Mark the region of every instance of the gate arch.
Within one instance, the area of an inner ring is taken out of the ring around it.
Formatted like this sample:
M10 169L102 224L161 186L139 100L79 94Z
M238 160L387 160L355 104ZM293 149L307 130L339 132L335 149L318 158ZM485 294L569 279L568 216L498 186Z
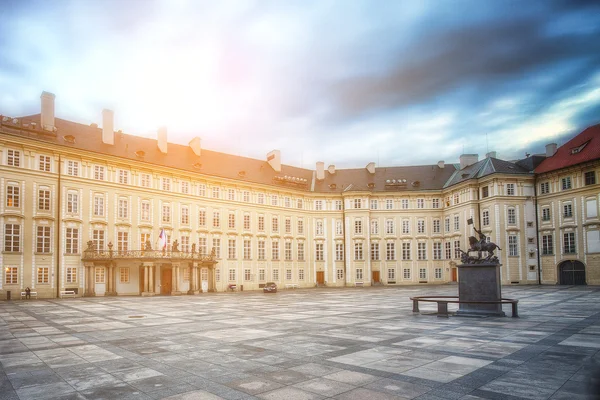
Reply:
M568 260L560 263L558 267L559 273L559 285L586 285L586 280L585 265L581 261L575 260Z

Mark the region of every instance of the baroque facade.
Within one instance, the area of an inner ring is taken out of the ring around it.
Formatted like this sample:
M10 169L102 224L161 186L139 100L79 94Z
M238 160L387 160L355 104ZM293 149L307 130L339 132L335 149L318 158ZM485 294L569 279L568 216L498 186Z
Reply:
M477 155L461 155L459 164L438 163L433 165L377 168L373 162L361 169L337 169L318 162L314 171L281 164L281 152L272 150L264 161L204 150L198 137L187 146L168 143L166 129L159 129L157 141L113 131L113 112L104 109L102 127L82 125L54 117L54 95L44 92L41 97L41 114L16 118L0 116L0 186L1 264L0 297L10 291L17 293L28 287L44 298L58 297L65 290L73 290L78 295L142 295L195 293L230 289L257 290L272 280L283 287L439 284L456 281L460 250L468 248L468 238L476 234L466 221L472 218L488 239L498 244L502 284L565 283L569 272L581 267L564 260L576 260L584 266L584 283L600 284L600 250L598 246L598 154L583 163L565 166L560 163L538 173L550 161L557 158L551 145L545 156L532 156L516 162L498 160L492 152L480 161ZM157 238L163 228L167 236L167 249L157 249ZM568 219L555 216L569 204L573 213ZM597 138L591 137L587 150L598 149ZM569 175L572 180L568 189L560 182ZM543 211L552 208L551 225ZM554 189L540 190L547 183Z

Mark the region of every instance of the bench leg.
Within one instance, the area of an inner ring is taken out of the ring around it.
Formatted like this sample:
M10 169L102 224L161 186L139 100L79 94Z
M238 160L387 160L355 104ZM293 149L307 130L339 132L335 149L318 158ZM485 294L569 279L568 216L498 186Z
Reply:
M512 303L512 316L513 318L517 318L519 317L518 312L518 308L517 303Z
M448 303L443 301L440 301L436 304L438 304L438 309L437 316L439 317L443 317L447 318L449 317L448 310Z
M418 300L414 299L413 302L413 313L418 313L419 311L419 309Z

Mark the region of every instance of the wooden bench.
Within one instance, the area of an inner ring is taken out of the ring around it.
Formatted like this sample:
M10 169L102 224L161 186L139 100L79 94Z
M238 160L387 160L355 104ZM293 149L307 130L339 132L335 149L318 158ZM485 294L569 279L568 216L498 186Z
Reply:
M457 296L416 296L409 299L413 301L413 313L419 313L419 301L428 302L436 302L438 307L437 316L448 318L450 314L448 311L448 303L459 304L511 304L512 308L512 318L518 318L518 300L514 299L505 299L505 298L495 301L460 301ZM451 300L456 298L457 300Z
M75 291L71 290L61 290L60 293L60 297L62 298L66 297L70 297L74 298L75 296Z
M37 292L35 291L30 291L30 298L38 298ZM21 294L21 299L25 299L27 295L27 293L26 291L22 291Z
M286 289L294 289L298 288L298 284L295 284L291 283L289 284L285 284Z

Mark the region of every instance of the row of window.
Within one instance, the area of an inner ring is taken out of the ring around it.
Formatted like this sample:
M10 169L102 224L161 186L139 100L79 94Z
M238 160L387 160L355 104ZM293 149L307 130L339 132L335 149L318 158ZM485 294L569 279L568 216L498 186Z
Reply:
M595 171L585 171L584 174L584 182L583 182L585 186L593 185L597 183ZM571 176L561 178L560 183L560 189L564 191L564 190L568 190L573 188ZM551 182L547 181L540 183L540 194L547 194L551 193Z
M598 210L597 205L598 203L596 198L586 199L585 206L585 217L589 219L596 218L598 217ZM562 203L562 217L566 219L574 217L574 203L570 201ZM541 211L542 217L542 221L550 221L552 216L551 209L551 205L542 206Z

